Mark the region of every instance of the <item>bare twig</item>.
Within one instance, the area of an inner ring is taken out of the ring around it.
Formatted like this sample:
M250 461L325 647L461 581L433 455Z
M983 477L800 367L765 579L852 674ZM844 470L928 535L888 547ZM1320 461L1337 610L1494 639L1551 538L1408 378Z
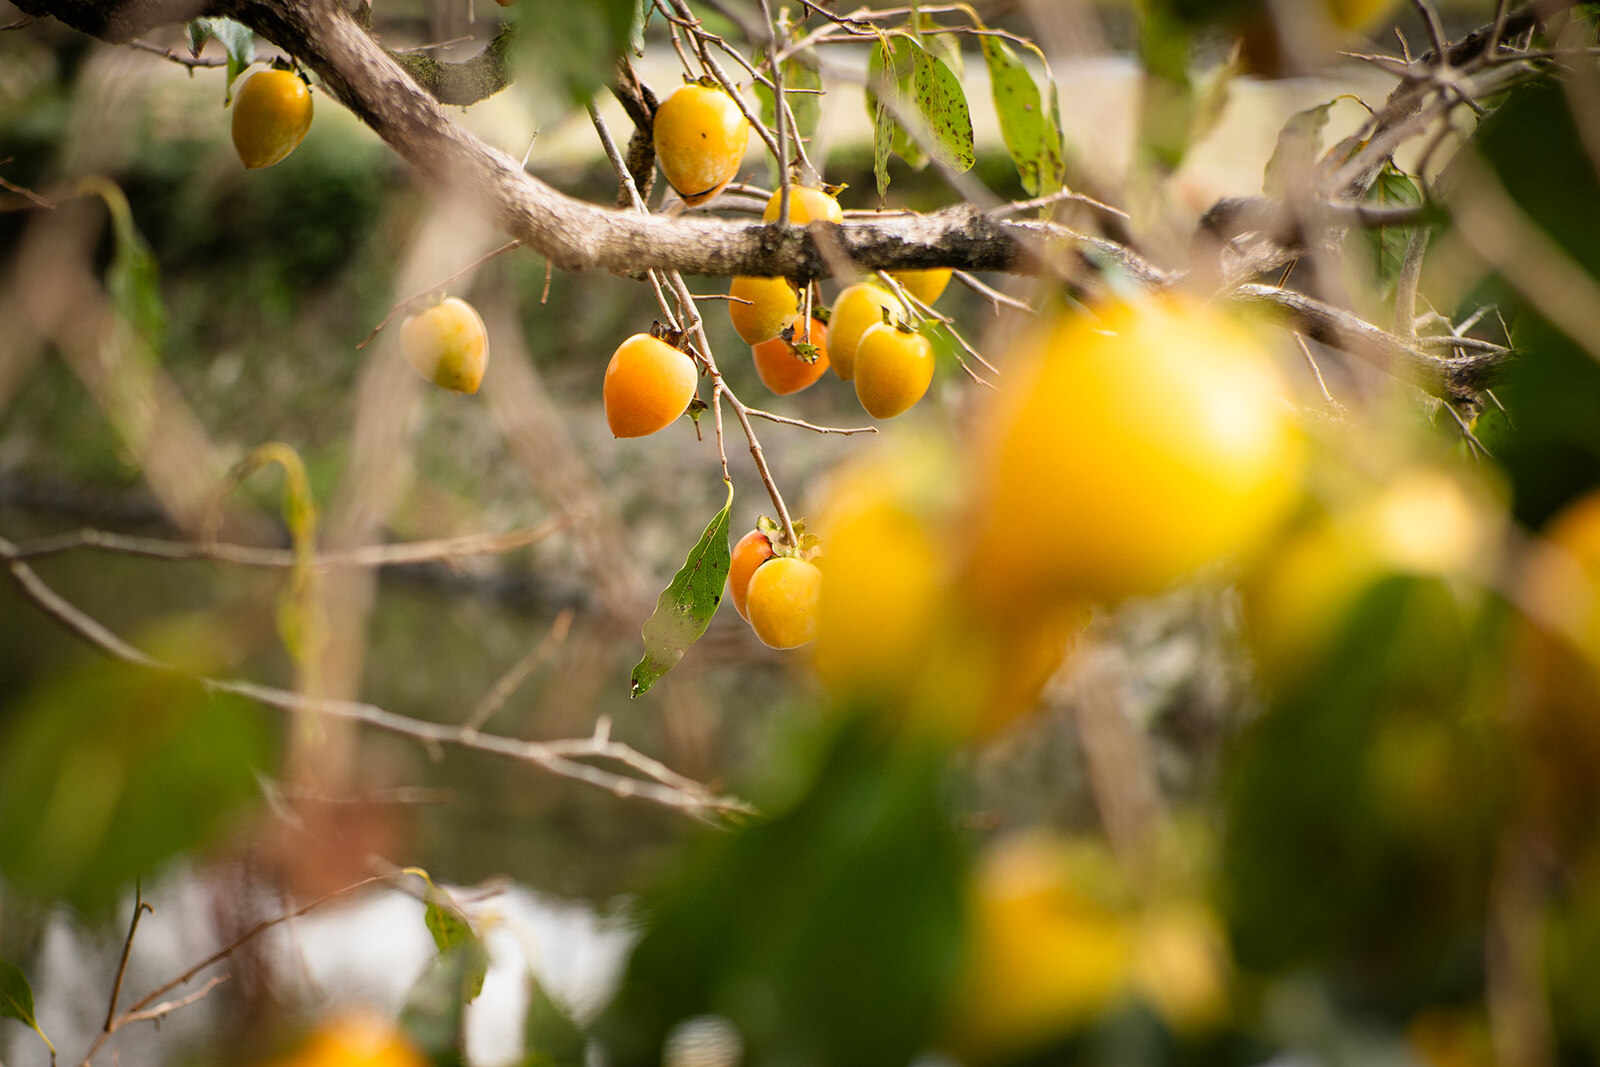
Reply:
M995 307L997 313L1002 306L1033 314L1037 310L1025 302L992 288L970 273L965 271L957 270L952 272L954 278L979 295L990 301Z
M161 1003L140 1011L127 1013L120 1021L120 1025L126 1025L141 1021L152 1020L159 1020L171 1012L196 1003L207 995L217 986L227 981L230 976L225 974L212 977L197 990L183 997Z
M550 773L599 787L621 798L642 799L705 820L712 815L750 810L741 801L713 794L702 785L689 790L680 787L681 778L673 774L670 780L642 780L574 761L549 744L465 731L459 727L412 719L371 704L347 700L323 699L247 681L217 678L183 671L130 645L50 588L26 562L14 557L14 544L0 537L0 556L21 593L42 611L113 658L141 668L190 678L211 692L235 695L282 711L317 714L364 725L409 738L430 746L449 745L491 753L538 766ZM615 742L605 756L631 766L646 758Z
M799 419L770 412L762 409L747 407L746 411L752 417L780 424L793 426L821 434L841 435L874 434L879 432L877 427L871 426L844 428L822 426Z
M19 560L42 558L80 549L88 549L169 561L210 561L265 568L292 568L297 561L293 550L193 541L176 541L120 534L93 529L82 530L46 537L13 546L9 558ZM499 554L534 544L571 525L574 517L569 515L548 520L536 526L497 534L475 534L425 541L363 546L317 553L311 560L312 567L329 570L345 567L380 567L415 564L473 556Z
M116 1018L116 1009L134 941L142 914L155 910L149 904L143 901L139 881L135 880L135 906L123 947L110 996L103 1030L108 1033L113 1029Z
M225 58L203 58L195 56L185 56L168 48L138 39L128 41L129 47L159 56L188 69L225 67L229 61Z
M376 325L365 339L355 346L359 351L365 349L398 313L416 306L421 302L438 293L455 280L481 266L492 259L520 247L523 242L519 239L513 239L480 257L443 279L424 290L393 305L383 319Z
M476 733L484 724L567 637L575 613L569 608L559 613L546 635L500 678L473 710L463 725L464 732Z

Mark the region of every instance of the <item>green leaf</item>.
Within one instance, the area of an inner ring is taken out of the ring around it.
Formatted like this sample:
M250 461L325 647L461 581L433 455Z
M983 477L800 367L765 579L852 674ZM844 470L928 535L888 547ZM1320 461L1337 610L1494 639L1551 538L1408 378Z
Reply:
M731 561L728 533L734 485L727 483L727 501L709 524L668 587L660 594L655 611L642 628L646 653L631 674L631 691L633 698L642 695L679 662L687 650L705 631L721 600Z
M1024 190L1031 196L1045 195L1060 188L1064 175L1059 124L1053 83L1050 108L1046 109L1033 76L1010 48L997 37L983 36L982 47L990 75L993 98L1004 143L1018 171Z
M81 180L78 187L81 193L100 196L106 203L113 227L114 247L106 281L114 307L152 353L159 351L167 329L167 312L159 287L159 269L152 250L136 226L128 200L119 186L104 177L92 176Z
M783 811L731 832L708 833L673 869L672 881L645 901L646 925L615 997L592 1030L613 1067L658 1065L664 1040L682 1020L706 1014L724 1015L745 1041L745 1064L826 1064L830 1067L873 1067L909 1063L937 1041L948 1020L948 996L961 961L965 848L951 805L949 752L935 744L889 742L867 716L840 716L842 724L801 795Z
M487 953L465 914L461 911L447 892L436 885L424 868L410 867L405 870L423 879L426 883L424 920L441 957L457 949L477 949L469 957L468 969L463 978L464 1000L469 1003L480 994L487 970Z
M966 98L959 81L947 64L926 50L913 45L914 67L913 81L916 103L932 134L934 154L941 164L959 172L970 170L975 162L973 130Z
M224 47L228 59L225 89L225 105L231 101L231 87L239 75L255 61L255 35L249 28L231 19L223 18L202 18L193 20L187 26L188 45L192 56L198 57L206 39L215 39Z
M34 1030L49 1048L53 1059L56 1051L53 1044L40 1027L34 1015L34 1005L32 989L22 971L4 959L0 959L0 1017L7 1017L19 1020Z
M911 51L917 47L906 38L884 37L869 57L866 97L867 109L874 122L874 168L880 198L885 194L889 183L888 160L891 154L898 155L915 170L927 165L928 156L911 137L897 117L911 112L913 94L912 82L916 65Z
M821 109L820 94L810 91L798 92L794 90L819 90L821 86L820 74L815 70L793 58L780 65L786 97L795 121L795 131L802 140L809 141L815 134L820 122ZM772 92L764 84L756 83L754 91L760 102L762 122L771 129L776 129L776 116Z
M1380 289L1386 294L1393 290L1403 266L1411 233L1415 226L1383 226L1364 231L1364 237L1369 243ZM1414 181L1390 162L1385 164L1365 198L1365 204L1381 207L1410 207L1420 205L1423 200L1421 192Z
M428 967L409 992L398 1022L425 1055L431 1067L464 1067L465 1059L463 1055L465 1006L473 975L486 968L487 957L481 945L473 941L459 946L439 955Z
M176 855L202 848L232 827L260 799L256 772L271 773L278 744L273 716L238 698L214 695L187 677L91 658L72 665L0 707L0 865L9 886L45 901L65 901L93 919L108 916L123 888ZM183 668L213 674L239 655L212 617L194 616L169 620L135 635L134 643Z
M530 1000L524 1020L525 1054L522 1062L525 1067L584 1067L587 1041L583 1031L573 1019L569 1010L559 1001L548 994L536 977L529 974Z
M1262 188L1266 195L1278 199L1288 199L1302 192L1322 150L1322 134L1328 122L1331 109L1338 100L1335 99L1297 113L1290 117L1280 131L1274 151L1266 166Z

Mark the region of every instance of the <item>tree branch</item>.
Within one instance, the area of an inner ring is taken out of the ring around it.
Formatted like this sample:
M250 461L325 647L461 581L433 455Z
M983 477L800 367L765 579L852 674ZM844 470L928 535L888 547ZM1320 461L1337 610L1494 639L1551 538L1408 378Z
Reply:
M333 0L135 0L110 6L86 0L22 0L23 11L52 17L101 39L119 42L160 25L211 14L234 18L297 59L319 77L324 87L433 183L472 198L508 233L566 270L604 269L625 272L659 268L715 276L786 276L802 282L831 274L817 242L830 239L863 270L947 267L984 271L1022 271L1037 266L1027 236L965 205L928 215L893 216L839 226L812 224L835 232L826 236L798 228L689 217L666 218L604 208L568 196L525 172L517 161L460 127L410 75Z

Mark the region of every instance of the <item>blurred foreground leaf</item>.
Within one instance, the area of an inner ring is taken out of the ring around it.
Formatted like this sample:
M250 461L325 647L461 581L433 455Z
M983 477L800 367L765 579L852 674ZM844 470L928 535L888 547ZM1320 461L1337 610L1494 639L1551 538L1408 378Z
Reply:
M583 1032L574 1021L569 1010L547 992L537 978L529 974L530 1001L524 1019L524 1050L523 1067L584 1067L587 1042Z
M681 660L688 647L703 635L720 602L731 563L728 533L734 486L728 482L727 501L710 523L667 588L660 594L655 611L642 627L646 654L631 674L631 693L635 698L646 692Z
M1318 664L1271 696L1271 707L1242 737L1228 766L1225 906L1240 963L1265 972L1322 967L1365 1005L1404 1013L1456 989L1481 982L1483 926L1495 850L1500 837L1505 778L1503 745L1484 709L1497 631L1476 602L1463 602L1445 581L1396 577L1377 582L1351 610Z
M65 900L93 918L109 913L124 886L176 855L202 847L223 832L258 796L256 773L272 774L276 743L270 714L238 698L210 694L188 676L155 672L111 661L94 660L44 682L12 701L0 716L7 723L0 737L0 865L10 885L46 900ZM188 652L187 661L203 668L220 653L205 621L187 620L144 643L161 652Z
M858 722L844 728L808 791L788 811L730 834L712 836L675 867L677 878L646 902L645 933L630 959L620 991L595 1028L611 1063L621 1066L658 1063L663 1041L678 1022L699 1016L722 1015L740 1031L748 1065L815 1063L843 1067L887 1067L908 1062L933 1039L942 1023L944 1000L956 974L964 932L961 883L966 861L946 794L946 753L931 746L892 748Z
M487 957L482 945L474 940L442 953L432 961L407 995L399 1020L401 1027L424 1053L432 1067L463 1067L465 1003L470 999L467 994L476 974L481 986L481 975L487 966Z

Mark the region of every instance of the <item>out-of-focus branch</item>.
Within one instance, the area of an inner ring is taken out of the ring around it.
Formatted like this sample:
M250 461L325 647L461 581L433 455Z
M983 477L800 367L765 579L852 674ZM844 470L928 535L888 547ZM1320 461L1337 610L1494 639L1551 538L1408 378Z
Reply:
M705 820L752 810L743 801L720 795L673 772L651 758L610 738L604 728L590 738L551 742L536 742L470 731L462 727L412 719L369 703L313 697L248 681L210 677L181 670L131 645L53 590L24 559L17 558L15 544L0 537L0 559L23 596L50 617L109 656L134 666L190 678L210 692L229 694L287 712L314 714L364 725L409 738L431 747L447 745L495 754L539 767L550 773L601 788L618 797L640 799ZM611 761L640 773L627 775L588 763L584 759ZM144 1001L129 1010L147 1006Z
M1483 351L1452 358L1438 356L1403 340L1356 315L1317 300L1305 294L1273 286L1246 283L1227 295L1232 302L1269 309L1284 318L1293 331L1358 357L1453 404L1476 403L1477 395L1514 354L1508 350Z

